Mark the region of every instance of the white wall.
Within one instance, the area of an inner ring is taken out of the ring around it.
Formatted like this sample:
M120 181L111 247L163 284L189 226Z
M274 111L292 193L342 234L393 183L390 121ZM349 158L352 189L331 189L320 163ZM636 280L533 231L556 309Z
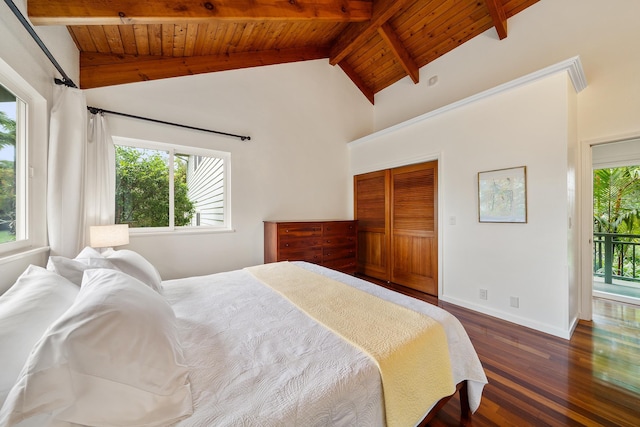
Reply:
M132 236L129 248L139 251L158 267L164 279L229 270L263 262L263 219L312 219L353 218L352 201L352 178L349 171L347 142L372 131L371 106L339 68L329 66L325 60L287 64L86 90L88 104L110 110L195 126L251 136L251 141L243 142L235 139L108 115L112 135L202 147L231 152L231 192L233 233L176 235Z
M565 71L548 77L421 120L350 143L352 172L356 174L432 157L439 157L440 289L440 298L559 336L568 337L572 321L577 317L576 306L569 306L570 272L577 271L576 265L569 265L568 218L573 215L567 178L570 171L569 151L574 149L575 139L570 145L568 139L575 136L575 92ZM513 167L527 166L527 192L528 224L495 224L478 222L477 193L477 172ZM519 297L520 309L509 306L511 296ZM488 289L488 301L479 300L480 288Z
M0 293L10 286L29 264L44 265L48 254L46 230L46 165L48 130L48 114L51 107L53 81L54 77L60 77L49 61L19 22L6 4L3 1L0 5L0 71L22 86L27 86L24 96L29 97L28 102L32 108L29 112L31 124L28 137L30 141L29 164L34 173L29 190L30 232L31 245L26 252L0 257ZM78 53L72 40L65 28L45 28L37 31L46 42L47 46L56 56L58 61L68 75L77 82L78 70ZM16 0L16 4L24 12L24 1Z
M508 37L500 42L494 29L489 30L422 68L420 72L420 84L414 85L408 77L376 94L375 129L379 130L499 85L574 56L580 56L589 85L578 97L578 136L580 140L601 139L605 137L640 133L638 114L640 107L640 50L637 45L640 38L640 3L636 0L611 0L604 5L601 0L542 0L508 20ZM434 75L438 76L438 84L429 88L428 79Z

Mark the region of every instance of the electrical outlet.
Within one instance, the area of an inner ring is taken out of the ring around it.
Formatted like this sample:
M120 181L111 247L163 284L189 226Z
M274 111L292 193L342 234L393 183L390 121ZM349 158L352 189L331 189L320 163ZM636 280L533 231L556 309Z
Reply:
M510 306L514 308L519 308L519 298L517 297L512 296L511 298L510 296Z
M488 291L485 289L480 289L479 294L479 298L483 300L487 300L488 298Z

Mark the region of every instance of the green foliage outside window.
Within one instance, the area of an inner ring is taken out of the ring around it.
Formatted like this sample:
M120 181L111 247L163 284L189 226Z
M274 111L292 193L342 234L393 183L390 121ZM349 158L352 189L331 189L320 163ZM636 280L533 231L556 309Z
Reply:
M15 161L5 160L0 160L0 243L15 241L16 199L16 178ZM16 121L8 117L6 113L0 111L0 150L6 147L15 147L16 141Z
M610 233L620 235L633 235L640 236L640 166L627 166L625 167L598 169L594 171L593 179L594 233ZM613 262L612 266L614 274L621 277L638 277L638 267L640 263L640 253L633 248L640 241L640 237L624 237L620 236L616 240L623 243L613 245ZM601 267L597 272L601 273L605 270ZM596 247L597 251L601 249L600 245Z
M116 223L126 223L133 227L169 227L169 161L166 152L155 150L147 150L130 147L116 146ZM174 216L175 226L182 226L189 225L196 209L187 196L187 161L175 155L174 160Z
M599 169L594 171L594 231L599 232L626 234L640 234L640 166L630 166L626 167Z

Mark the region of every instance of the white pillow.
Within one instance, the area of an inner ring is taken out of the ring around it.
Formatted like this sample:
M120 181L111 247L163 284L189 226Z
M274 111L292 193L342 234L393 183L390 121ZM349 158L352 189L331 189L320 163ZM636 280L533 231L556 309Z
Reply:
M92 267L101 268L112 268L112 264L106 259L104 255L95 249L91 247L87 246L73 259L75 260Z
M0 407L16 381L33 347L43 335L47 328L71 306L79 291L78 287L66 279L41 267L30 265L17 280L15 284L0 297Z
M73 260L62 256L50 256L47 265L47 269L56 273L66 278L80 287L84 271L96 268L105 268L114 269L114 265L96 250L90 247L85 247Z
M12 425L23 420L30 422L33 417L42 423L43 414L47 414L46 425L63 422L94 426L166 426L192 413L192 400L188 375L178 338L175 315L163 297L132 277L116 270L95 269L86 271L79 294L74 304L51 328L35 348L0 412L0 426Z
M148 285L156 291L161 292L161 277L158 271L153 264L152 264L141 255L136 252L129 250L112 250L105 253L106 259L111 262L114 267L130 275Z

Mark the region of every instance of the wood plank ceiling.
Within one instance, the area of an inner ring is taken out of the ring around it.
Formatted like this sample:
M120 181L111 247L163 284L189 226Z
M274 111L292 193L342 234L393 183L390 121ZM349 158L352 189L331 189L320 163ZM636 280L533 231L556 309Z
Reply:
M201 1L185 0L172 2L157 0L28 0L28 16L33 25L66 25L80 52L80 87L89 88L290 62L327 58L330 65L339 65L372 104L376 93L407 76L418 84L420 68L494 26L499 39L507 38L507 20L539 0L218 0Z

